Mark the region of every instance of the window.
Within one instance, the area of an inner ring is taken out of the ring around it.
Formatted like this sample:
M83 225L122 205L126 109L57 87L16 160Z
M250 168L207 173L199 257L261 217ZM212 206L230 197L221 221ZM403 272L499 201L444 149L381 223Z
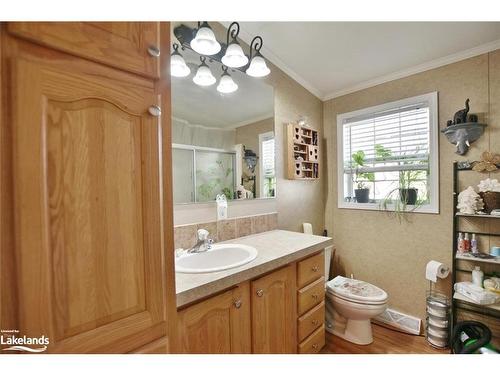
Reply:
M276 178L275 165L275 145L274 132L268 132L259 134L260 162L260 186L261 192L260 196L264 198L274 197L275 195Z
M439 213L438 147L437 92L423 95L343 114L337 115L338 157L338 208L370 209L375 210L382 209L393 210L398 209L413 210L420 212Z

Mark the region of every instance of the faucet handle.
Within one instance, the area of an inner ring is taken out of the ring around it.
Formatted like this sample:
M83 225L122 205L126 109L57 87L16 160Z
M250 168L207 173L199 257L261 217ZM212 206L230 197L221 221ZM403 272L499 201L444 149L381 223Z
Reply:
M207 239L209 235L209 232L205 229L198 229L197 234L199 240L202 241L208 240Z

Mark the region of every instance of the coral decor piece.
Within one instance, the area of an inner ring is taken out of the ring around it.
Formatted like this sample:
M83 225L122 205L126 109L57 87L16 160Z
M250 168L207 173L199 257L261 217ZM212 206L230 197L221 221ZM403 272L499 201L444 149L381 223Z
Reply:
M474 165L472 169L473 170L477 172L492 172L497 170L498 169L498 165L500 165L500 155L486 151L482 153L480 161L474 162Z
M487 179L480 181L479 185L478 186L479 192L500 192L500 184L497 179L493 179L487 178Z
M482 210L484 206L483 200L481 198L475 191L471 185L468 188L458 194L458 202L457 207L460 213L472 215Z

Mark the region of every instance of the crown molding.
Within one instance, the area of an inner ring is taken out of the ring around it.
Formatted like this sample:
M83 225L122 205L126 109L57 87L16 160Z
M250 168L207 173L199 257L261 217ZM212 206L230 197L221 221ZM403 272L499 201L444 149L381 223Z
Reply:
M274 54L270 49L265 46L265 39L262 48L261 53L264 57L298 83L316 97L321 100L323 95L320 90L317 89L305 79L287 66L287 64ZM254 36L252 35L242 28L241 27L238 37L242 40L249 46ZM232 22L219 22L227 29Z
M270 119L274 120L274 113L270 113L251 118L237 123L222 127L216 127L190 123L189 121L179 117L173 116L172 117L173 120L186 126L197 127L203 128L209 130L232 131L240 127L248 125L265 120Z
M328 94L322 97L323 102L329 100L358 91L385 83L426 71L450 64L499 49L500 49L500 39L487 43L456 53L440 58L402 70L383 76L362 82L357 84Z
M433 60L385 75L361 82L333 92L327 93L322 92L297 73L287 66L287 64L283 61L264 45L261 51L264 56L272 63L316 97L323 101L327 101L338 97L395 80L450 64L486 53L500 49L500 39ZM253 35L241 28L239 36L245 43L250 44ZM219 22L226 28L230 25L230 22Z

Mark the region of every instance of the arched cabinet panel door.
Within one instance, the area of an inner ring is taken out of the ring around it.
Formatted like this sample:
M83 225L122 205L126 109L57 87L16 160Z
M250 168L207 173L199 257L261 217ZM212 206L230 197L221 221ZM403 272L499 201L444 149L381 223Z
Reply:
M24 55L11 60L13 96L11 106L13 146L14 204L20 334L35 337L43 335L49 338L48 352L127 352L165 334L163 249L161 240L160 119L147 112L150 105L160 105L152 82L70 57L59 60L28 58Z

